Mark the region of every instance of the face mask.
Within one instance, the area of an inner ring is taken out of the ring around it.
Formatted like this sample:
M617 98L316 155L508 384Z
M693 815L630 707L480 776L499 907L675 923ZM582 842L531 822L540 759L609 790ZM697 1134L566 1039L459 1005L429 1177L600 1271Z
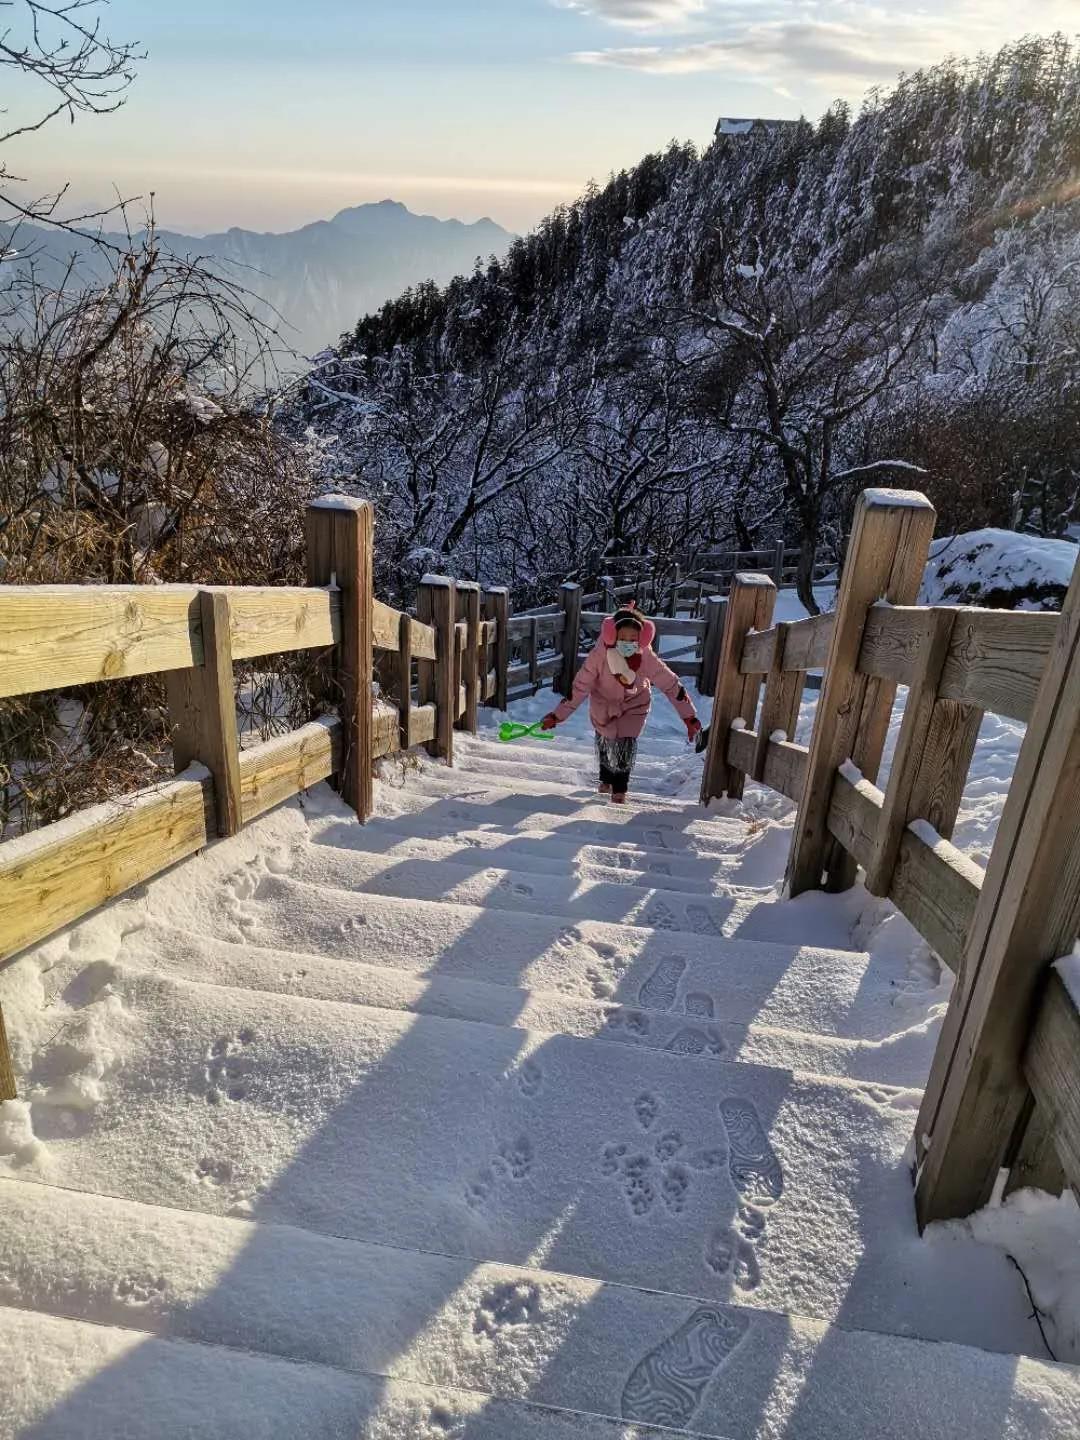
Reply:
M616 642L619 654L625 658L630 658L639 652L639 646L638 642L627 640L620 640Z

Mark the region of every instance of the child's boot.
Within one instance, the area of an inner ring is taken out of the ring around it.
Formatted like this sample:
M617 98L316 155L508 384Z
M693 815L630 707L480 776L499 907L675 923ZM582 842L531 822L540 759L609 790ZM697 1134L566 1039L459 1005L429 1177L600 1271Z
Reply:
M627 793L624 791L620 792L613 792L611 796L611 803L620 805L625 804L627 799Z
M612 793L610 784L605 782L600 782L598 789L598 793L601 795L609 795Z

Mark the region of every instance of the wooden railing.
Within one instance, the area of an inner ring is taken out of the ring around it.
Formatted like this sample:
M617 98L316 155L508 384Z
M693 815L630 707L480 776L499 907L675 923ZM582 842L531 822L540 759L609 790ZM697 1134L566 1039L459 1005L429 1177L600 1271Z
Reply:
M862 866L869 891L893 900L957 977L917 1124L916 1204L920 1222L966 1215L989 1200L1002 1166L1010 1170L1009 1186L1080 1184L1080 1013L1052 963L1070 952L1080 930L1080 565L1060 615L915 605L936 516L923 496L906 492L870 491L860 499L834 613L772 626L775 585L767 575L741 574L733 584L723 633L702 799L741 795L746 776L786 794L799 805L786 883L792 896L812 888L845 889ZM958 850L951 839L982 718L987 711L1027 722L1026 734L986 872ZM809 745L795 743L806 672L817 668L824 674ZM884 790L876 785L897 686L908 687L896 748Z

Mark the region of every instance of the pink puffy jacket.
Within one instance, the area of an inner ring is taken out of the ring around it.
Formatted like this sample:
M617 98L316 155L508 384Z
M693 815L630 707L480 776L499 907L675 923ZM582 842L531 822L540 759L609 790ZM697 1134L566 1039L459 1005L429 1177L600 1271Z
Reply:
M652 621L646 621L640 637L641 663L632 686L625 687L607 667L607 651L614 642L613 627L609 619L601 631L601 638L575 676L571 696L563 700L553 713L559 723L568 719L588 696L590 701L590 720L595 731L605 738L637 738L642 732L651 707L653 685L657 686L671 702L682 719L688 721L696 718L696 712L679 679L650 648L656 632Z

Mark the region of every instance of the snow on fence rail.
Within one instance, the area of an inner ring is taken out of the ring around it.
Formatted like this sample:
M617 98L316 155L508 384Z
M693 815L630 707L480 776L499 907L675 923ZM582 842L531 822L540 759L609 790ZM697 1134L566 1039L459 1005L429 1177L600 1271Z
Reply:
M784 793L799 805L787 877L789 892L848 889L861 865L869 891L892 899L957 977L916 1129L916 1205L920 1223L969 1214L990 1199L1002 1165L1010 1169L1010 1184L1080 1185L1080 999L1051 967L1075 945L1080 922L1080 565L1060 615L914 605L937 517L926 498L911 492L869 491L859 500L835 612L790 624L771 625L777 587L765 574L737 575L727 606L702 799L741 795L746 776ZM1027 722L1027 731L999 831L985 872L949 843L982 718L987 711ZM806 671L825 669L809 747L793 742ZM897 747L884 791L875 783L898 684L909 687Z

